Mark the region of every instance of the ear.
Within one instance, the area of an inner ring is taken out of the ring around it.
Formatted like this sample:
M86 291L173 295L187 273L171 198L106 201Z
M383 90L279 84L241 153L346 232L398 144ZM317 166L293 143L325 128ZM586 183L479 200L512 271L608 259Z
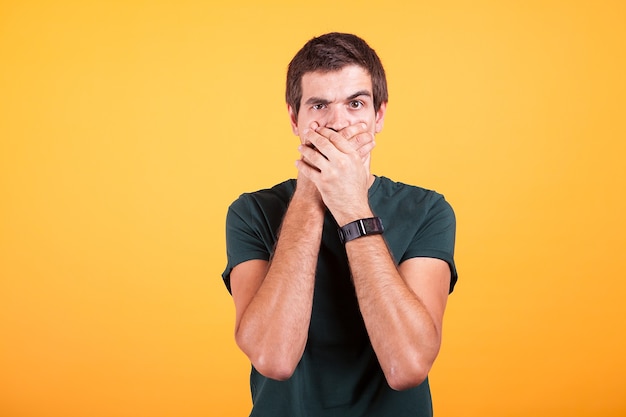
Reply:
M382 131L384 123L384 119L386 112L387 102L382 102L379 109L376 113L375 129L375 133L379 133Z
M292 131L294 135L299 136L298 127L297 116L293 108L288 104L287 106L289 115L290 117L290 121L292 129Z

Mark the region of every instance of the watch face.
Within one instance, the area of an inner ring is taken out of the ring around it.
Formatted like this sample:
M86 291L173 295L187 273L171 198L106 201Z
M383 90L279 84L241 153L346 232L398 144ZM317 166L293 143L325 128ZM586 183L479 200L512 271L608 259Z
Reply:
M383 230L382 221L377 217L373 217L373 218L362 219L363 224L364 234L369 234L375 232L382 232Z

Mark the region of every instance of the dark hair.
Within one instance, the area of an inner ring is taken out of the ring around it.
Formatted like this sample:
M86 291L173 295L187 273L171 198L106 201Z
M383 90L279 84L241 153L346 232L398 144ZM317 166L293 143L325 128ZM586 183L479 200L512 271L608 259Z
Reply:
M297 116L302 98L302 88L301 84L302 78L305 73L318 71L327 72L339 70L349 65L358 65L369 72L372 82L374 109L378 111L382 103L388 101L387 83L384 69L380 60L375 51L362 39L352 34L334 32L312 38L302 47L290 62L287 73L286 96L287 104L293 108Z

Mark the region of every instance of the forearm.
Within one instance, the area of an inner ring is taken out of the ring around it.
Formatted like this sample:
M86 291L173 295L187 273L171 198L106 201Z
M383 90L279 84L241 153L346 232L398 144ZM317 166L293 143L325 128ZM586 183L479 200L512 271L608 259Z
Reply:
M371 342L388 383L392 388L403 389L420 384L427 375L438 352L441 338L441 324L446 303L450 272L449 267L441 260L429 258L424 262L411 259L397 267L382 236L373 235L346 242L346 249L359 305ZM304 146L299 149L306 163L298 163L298 170L315 184L326 205L339 225L343 226L353 221L373 216L369 203L368 191L374 180L369 170L368 161L363 161L340 132L321 126L306 135L306 143L311 143L314 148Z
M324 207L313 201L310 195L296 191L283 220L274 255L268 267L267 273L256 293L248 305L236 328L236 341L255 367L264 375L277 379L285 379L289 377L299 362L306 344L311 314L315 274L324 218Z
M441 341L441 332L436 322L420 299L407 284L398 270L382 236L369 236L347 242L346 248L360 309L373 347L383 371L390 386L395 389L403 389L418 385L425 379L438 353Z

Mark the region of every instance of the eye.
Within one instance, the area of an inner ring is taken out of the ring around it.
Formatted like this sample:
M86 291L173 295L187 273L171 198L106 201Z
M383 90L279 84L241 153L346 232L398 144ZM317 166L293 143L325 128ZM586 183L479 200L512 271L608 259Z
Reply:
M321 103L319 104L315 104L311 107L315 110L323 110L321 109L325 108L325 104L321 104Z
M364 104L362 101L358 100L353 100L349 102L349 107L352 109L358 109L362 108Z

